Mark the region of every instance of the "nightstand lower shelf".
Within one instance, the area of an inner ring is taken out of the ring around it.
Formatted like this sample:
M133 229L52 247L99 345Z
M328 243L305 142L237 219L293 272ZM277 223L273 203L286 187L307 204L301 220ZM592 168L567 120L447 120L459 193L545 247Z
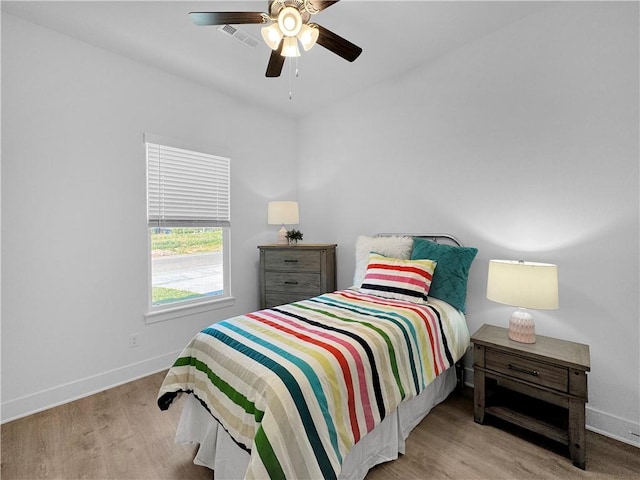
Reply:
M569 441L567 432L555 426L528 416L524 416L508 408L502 407L490 407L485 410L486 413L503 420L522 427L526 429L544 436L567 446Z
M564 445L569 445L568 422L568 409L560 407L496 386L492 393L488 393L486 402L485 415L490 415L551 439Z

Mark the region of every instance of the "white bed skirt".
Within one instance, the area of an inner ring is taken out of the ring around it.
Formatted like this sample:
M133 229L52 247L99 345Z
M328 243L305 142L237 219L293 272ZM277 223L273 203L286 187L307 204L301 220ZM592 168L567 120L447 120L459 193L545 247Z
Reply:
M394 414L389 415L372 431L360 440L351 450L345 458L339 480L362 480L372 466L395 459L405 452L405 441L409 434L429 412L433 407L446 399L456 386L456 374L454 366L435 379L419 396L401 404ZM185 401L175 440L179 444L200 444L194 460L195 464L207 467L215 471L215 480L238 480L243 478L249 462L249 453L237 446L230 436L206 410L193 395L188 395Z

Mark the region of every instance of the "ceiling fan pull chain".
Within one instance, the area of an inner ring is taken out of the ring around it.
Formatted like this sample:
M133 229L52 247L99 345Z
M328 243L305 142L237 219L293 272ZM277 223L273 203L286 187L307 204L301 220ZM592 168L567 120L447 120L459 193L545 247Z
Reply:
M299 78L298 57L294 58L295 66L295 71L294 71L292 66L292 62L289 62L289 99L292 100L293 98L293 84L294 78Z
M289 99L292 100L293 96L293 83L292 62L288 62L289 64Z

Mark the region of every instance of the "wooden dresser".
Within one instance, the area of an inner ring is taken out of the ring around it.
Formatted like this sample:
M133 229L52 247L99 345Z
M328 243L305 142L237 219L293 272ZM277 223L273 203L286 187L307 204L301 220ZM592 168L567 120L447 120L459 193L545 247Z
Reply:
M508 329L484 324L471 338L474 345L474 416L477 423L484 423L487 414L535 432L568 446L571 459L575 466L585 469L586 450L585 407L588 398L587 385L587 373L590 369L589 346L538 335L534 344L518 343L508 338Z
M310 298L336 289L336 244L304 244L291 246L285 245L274 244L258 246L260 253L260 304L262 309Z

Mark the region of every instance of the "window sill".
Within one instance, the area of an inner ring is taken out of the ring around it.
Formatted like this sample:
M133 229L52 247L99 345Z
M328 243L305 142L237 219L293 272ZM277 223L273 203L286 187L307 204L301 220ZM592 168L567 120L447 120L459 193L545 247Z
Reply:
M194 304L185 304L174 306L164 308L145 313L145 323L148 324L156 323L196 314L198 314L222 308L228 307L233 305L235 301L235 297L225 297L225 298L199 302Z

